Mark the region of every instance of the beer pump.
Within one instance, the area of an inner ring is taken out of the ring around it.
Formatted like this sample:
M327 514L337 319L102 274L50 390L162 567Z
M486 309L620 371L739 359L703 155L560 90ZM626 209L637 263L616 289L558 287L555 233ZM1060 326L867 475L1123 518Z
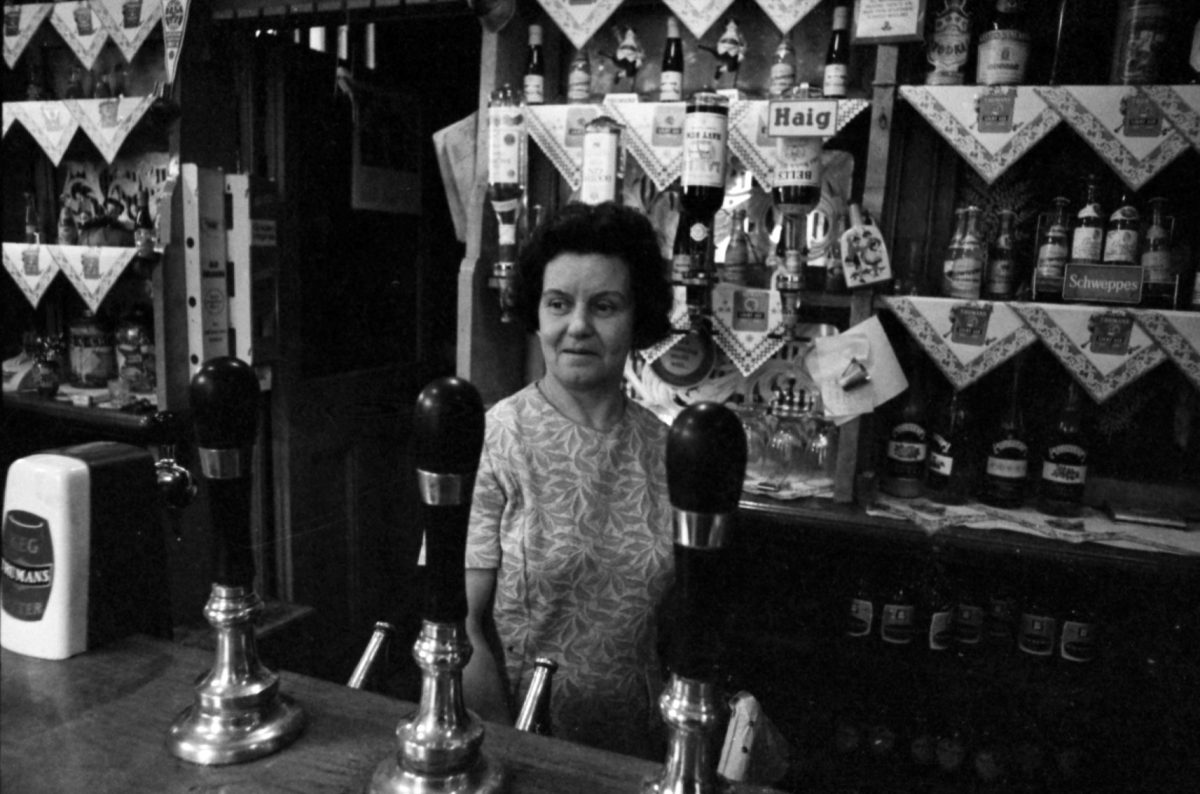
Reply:
M304 711L280 691L279 676L261 664L256 650L254 620L263 611L263 602L253 588L254 568L250 539L251 453L258 422L259 382L250 366L237 358L223 357L205 361L191 383L189 392L201 473L207 484L214 548L212 592L203 613L216 632L216 659L213 667L195 687L195 702L180 713L168 731L167 748L172 755L197 764L214 765L239 763L271 754L292 742L305 727Z
M422 626L412 653L422 672L421 698L415 717L397 727L398 749L377 766L368 790L371 794L499 792L504 781L502 768L483 752L484 725L463 706L462 672L473 651L463 626L467 613L463 566L472 489L483 441L484 412L480 395L470 383L456 378L441 378L427 385L418 397L414 419L414 455L422 504L421 513L425 536L428 581L425 594Z
M722 552L729 542L743 483L747 454L745 435L737 415L718 403L702 402L691 405L679 414L669 432L667 446L668 495L672 506L678 615L668 647L668 666L672 675L658 703L668 729L668 753L662 772L643 781L642 794L704 794L721 791L762 791L759 787L723 781L716 774L719 749L714 736L722 721L723 711L715 683L718 645L713 618L721 610L721 590L715 586L724 564Z

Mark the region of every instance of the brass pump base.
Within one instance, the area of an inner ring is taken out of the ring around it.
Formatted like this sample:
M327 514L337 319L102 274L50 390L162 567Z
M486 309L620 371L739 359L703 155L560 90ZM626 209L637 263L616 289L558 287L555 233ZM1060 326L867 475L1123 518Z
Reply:
M502 769L481 753L472 767L463 771L442 775L422 773L404 768L395 754L376 768L368 790L373 794L491 794L504 790L505 779Z
M174 756L200 765L227 765L253 760L278 751L296 739L305 726L305 714L294 701L279 692L279 677L260 663L256 653L253 619L264 608L257 594L245 588L214 585L204 613L216 631L216 662L196 687L195 702L180 713L169 730L166 742L168 751Z

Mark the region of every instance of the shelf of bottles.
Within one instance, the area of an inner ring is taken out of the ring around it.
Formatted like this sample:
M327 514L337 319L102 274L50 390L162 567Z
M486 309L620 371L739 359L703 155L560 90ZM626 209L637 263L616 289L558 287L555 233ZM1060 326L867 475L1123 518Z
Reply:
M5 362L6 382L28 391L92 406L102 401L108 407L156 400L156 370L150 268L159 260L176 168L168 149L166 127L179 116L169 97L186 25L186 5L176 0L77 0L73 2L6 4L4 9L3 132L6 156L5 202L21 209L22 221L3 242L3 267L31 306L36 310L60 274L84 303L83 314L64 319L57 310L49 313L46 327L30 331L21 356ZM50 167L36 163L39 150ZM135 270L136 279L122 278Z

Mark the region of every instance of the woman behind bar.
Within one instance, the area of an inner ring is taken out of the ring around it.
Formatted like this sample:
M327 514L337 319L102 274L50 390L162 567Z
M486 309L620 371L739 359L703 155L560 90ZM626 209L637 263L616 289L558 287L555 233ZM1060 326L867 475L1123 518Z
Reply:
M573 203L535 230L518 263L513 287L518 316L538 338L545 363L544 377L496 404L487 414L486 436L475 486L466 558L467 631L475 651L463 674L467 705L486 719L512 724L514 706L527 689L537 656L548 656L560 664L551 689L552 732L557 737L615 751L662 760L656 700L661 687L655 615L672 575L672 534L665 465L666 426L645 408L627 398L621 386L628 352L652 345L667 336L672 295L656 234L649 220L634 210L609 203L596 206Z

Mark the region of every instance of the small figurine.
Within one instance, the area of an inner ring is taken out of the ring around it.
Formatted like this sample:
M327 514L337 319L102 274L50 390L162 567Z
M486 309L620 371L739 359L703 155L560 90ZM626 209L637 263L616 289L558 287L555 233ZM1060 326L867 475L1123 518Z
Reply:
M718 80L725 74L731 74L735 82L740 65L744 58L747 47L746 41L735 20L730 19L719 38L715 49L704 45L698 45L702 49L714 54L718 60L714 78Z
M619 42L616 53L612 58L618 69L617 81L623 77L627 77L632 87L637 74L645 62L645 51L632 27L622 28L618 27L614 32Z

